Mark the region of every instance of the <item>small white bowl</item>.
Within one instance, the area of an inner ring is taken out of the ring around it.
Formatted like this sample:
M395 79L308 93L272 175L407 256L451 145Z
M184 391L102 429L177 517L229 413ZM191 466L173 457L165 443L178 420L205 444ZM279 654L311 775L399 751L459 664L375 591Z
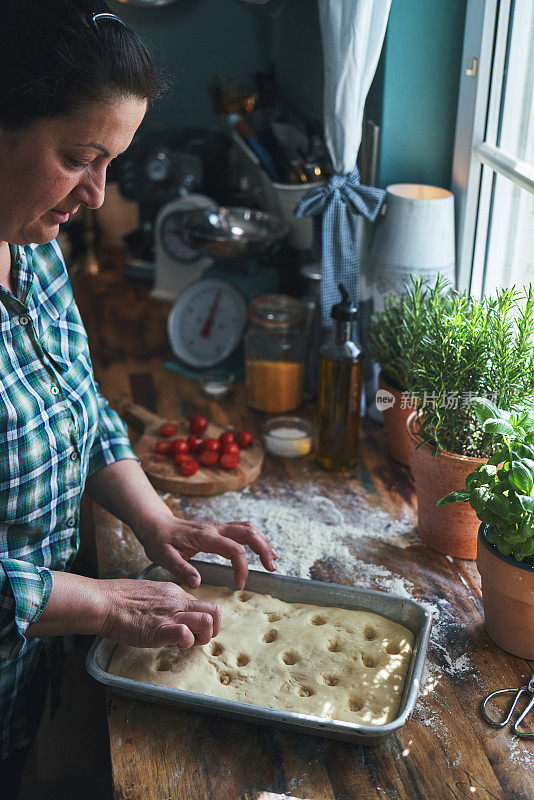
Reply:
M262 438L265 449L272 455L285 458L296 458L306 456L312 452L314 443L314 426L308 421L298 417L276 417L267 421L262 428Z
M202 392L208 397L212 399L220 399L230 395L234 381L234 374L222 371L213 371L203 375L199 380Z

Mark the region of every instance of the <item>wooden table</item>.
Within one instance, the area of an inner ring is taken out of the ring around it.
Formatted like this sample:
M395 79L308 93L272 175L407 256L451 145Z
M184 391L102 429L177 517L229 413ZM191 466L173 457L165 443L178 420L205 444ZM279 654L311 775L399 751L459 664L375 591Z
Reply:
M508 730L493 730L479 717L480 698L494 689L526 684L534 666L497 648L485 634L478 574L474 563L441 556L419 542L404 548L376 536L378 519L410 536L416 522L416 504L409 472L388 459L383 430L367 420L363 423L361 465L344 475L326 473L312 460L281 460L267 457L261 476L250 489L254 497L302 497L312 488L323 497L332 498L345 519L368 520L374 535L344 540L349 557L345 563L327 553L309 567L309 577L350 585L401 590L430 605L435 614L425 685L409 722L383 744L375 747L358 746L263 726L237 722L216 715L198 714L127 699L110 692L107 701L114 794L115 800L279 800L453 800L463 798L503 800L531 800L534 796L534 742L515 738ZM161 415L170 418L199 411L219 424L245 425L257 433L264 416L247 410L243 386L237 384L231 397L215 403L201 396L194 383L164 369L162 357L111 358L92 336L95 373L102 390L113 405L125 398L150 405ZM127 527L95 504L94 516L100 577L135 576L148 562L140 545ZM138 302L147 302L142 290L135 290ZM277 542L282 568L285 553ZM198 514L203 500L193 501ZM83 302L82 307L91 293L85 288ZM162 309L163 331L166 312Z

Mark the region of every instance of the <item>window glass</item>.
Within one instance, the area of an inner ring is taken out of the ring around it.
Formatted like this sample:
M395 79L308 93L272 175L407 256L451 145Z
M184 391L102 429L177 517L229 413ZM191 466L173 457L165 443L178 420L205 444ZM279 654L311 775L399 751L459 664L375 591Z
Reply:
M519 187L507 178L495 173L493 183L493 196L487 242L483 288L484 293L494 293L499 286L523 286L534 282L534 194Z
M534 194L518 186L511 180L495 172L491 183L492 193L485 251L484 272L482 287L484 293L494 293L499 286L523 286L534 281ZM515 0L511 7L497 140L496 145L505 152L519 160L534 164L534 2L530 0Z
M504 81L497 146L518 159L534 163L534 3L530 0L516 0L513 4L508 37L506 62L504 72Z

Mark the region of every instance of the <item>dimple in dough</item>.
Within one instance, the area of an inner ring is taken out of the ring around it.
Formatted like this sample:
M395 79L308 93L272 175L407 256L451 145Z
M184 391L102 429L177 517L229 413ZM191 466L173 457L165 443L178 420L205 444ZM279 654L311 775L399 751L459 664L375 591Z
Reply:
M112 674L149 683L260 706L362 724L381 725L393 720L398 712L413 646L413 634L403 626L370 612L285 602L271 596L247 591L233 591L224 587L202 585L191 593L200 600L218 602L222 608L221 632L207 644L183 650L175 646L160 648L141 648L119 645L114 652L108 671Z

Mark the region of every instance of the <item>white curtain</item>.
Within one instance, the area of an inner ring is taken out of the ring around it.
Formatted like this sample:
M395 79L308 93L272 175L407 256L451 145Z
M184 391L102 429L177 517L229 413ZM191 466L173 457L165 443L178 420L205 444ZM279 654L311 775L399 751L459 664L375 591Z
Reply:
M347 173L354 168L360 144L365 101L374 76L382 48L391 4L391 0L318 0L324 64L324 128L326 141L335 170L339 174Z
M362 185L356 162L361 141L364 104L377 67L388 21L391 0L318 0L324 67L324 131L335 174L323 185L310 190L295 208L295 217L321 216L322 242L320 314L314 323L311 352L316 355L325 333L331 326L330 309L340 298L338 284L343 283L355 303L360 300L359 269L360 255L359 230L363 217L374 223L384 199L385 191ZM311 357L307 371L307 384L310 394L314 393L317 368Z

